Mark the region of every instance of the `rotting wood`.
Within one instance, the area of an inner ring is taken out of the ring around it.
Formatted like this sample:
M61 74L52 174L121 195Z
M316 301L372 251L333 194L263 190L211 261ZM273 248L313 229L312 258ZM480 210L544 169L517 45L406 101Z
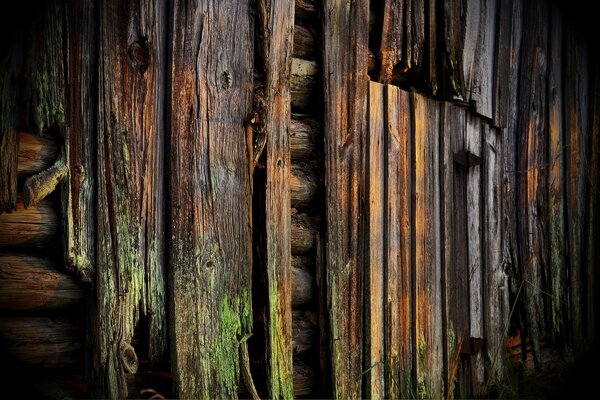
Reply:
M11 213L0 214L0 248L48 250L55 249L59 239L59 220L56 209L56 204L48 200L41 201L37 206L33 206L25 209L21 195L17 197L17 208Z
M412 240L410 232L411 192L411 142L412 132L409 93L387 85L385 95L387 105L385 109L387 125L385 140L387 144L387 162L384 166L387 170L385 206L387 214L386 232L387 244L384 255L387 261L385 276L385 312L384 316L385 338L384 344L385 354L383 359L385 396L391 398L407 398L412 395L411 390L413 371L412 332L411 327L411 309L414 305L411 295L412 274L411 269L411 246Z
M363 377L365 386L363 391L368 398L385 398L384 373L384 340L386 328L384 324L384 310L385 292L384 288L385 262L384 250L386 246L384 230L388 223L384 209L385 205L385 170L387 159L384 135L386 123L384 119L384 85L370 81L369 85L368 118L368 129L367 140L365 144L367 153L365 174L367 182L366 189L368 205L367 211L368 251L365 267L365 291L364 298L369 299L365 308L365 356L363 367L365 372Z
M315 36L312 31L308 28L302 25L296 24L294 27L293 50L293 56L297 58L308 60L314 60L317 52L317 46L315 40Z
M43 199L55 190L57 186L68 174L68 168L63 157L61 157L56 163L46 170L39 173L28 178L25 182L23 190L23 199L25 207L34 206L38 204Z
M30 368L54 368L81 367L83 363L83 347L84 333L82 327L76 319L63 317L30 316L32 317L0 317L0 341L5 352L3 356L4 360L15 368L26 366Z
M292 118L290 125L290 151L292 160L301 160L309 158L314 158L317 154L317 148L318 138L321 136L319 124L315 121L310 119L303 119L301 120Z
M252 332L251 278L252 268L252 237L251 206L252 180L250 173L252 142L248 142L243 122L251 115L253 82L253 52L251 1L225 2L215 0L191 4L178 0L172 3L170 53L172 51L170 104L174 106L169 113L171 131L169 155L170 163L170 285L170 322L171 356L175 397L206 398L222 397L233 398L237 397L240 374L240 345ZM221 49L219 57L213 57L215 47Z
M464 2L454 1L443 1L443 21L444 33L443 37L444 59L442 60L444 79L441 83L445 86L441 88L442 95L449 99L461 101L465 101L465 86L462 60L466 26L464 18L464 14L465 10L463 8ZM438 46L442 47L442 43L438 42Z
M290 102L290 79L292 59L292 47L296 48L294 37L294 3L260 0L258 4L258 21L262 36L259 42L262 62L266 69L264 77L264 97L259 110L261 129L267 134L266 153L266 177L265 212L266 252L265 256L267 293L266 336L267 389L269 398L277 399L293 397L292 344L292 279L290 233L290 220L291 164L289 135L288 131L291 117ZM302 203L303 198L301 193L294 191L299 195Z
M324 108L326 213L325 257L327 278L327 303L329 308L332 393L333 398L356 398L361 396L363 319L362 312L362 280L364 245L362 238L364 233L363 198L365 191L362 147L365 141L368 80L367 70L369 2L355 1L349 3L339 0L325 0L322 8Z
M292 323L293 352L295 356L312 352L318 346L318 315L314 311L300 310L294 310L292 314L293 318Z
M415 229L414 246L415 312L415 326L414 349L416 360L416 392L419 397L432 398L441 398L443 394L443 358L442 325L440 222L439 127L439 103L414 93L411 97L414 105L414 190L415 194L414 213Z
M314 172L304 168L300 165L292 164L289 185L291 201L291 206L299 209L308 207L314 203L317 199L318 189L319 188L317 175Z
M515 0L496 0L496 9L491 11L495 17L496 21L495 43L493 78L493 93L492 106L493 110L492 121L493 125L497 127L506 127L509 116L508 111L508 106L510 97L509 84L510 62L506 61L510 59L511 53L511 35L513 12L513 4Z
M483 267L483 249L482 236L483 230L481 218L483 214L482 189L482 165L469 166L466 178L467 236L467 252L468 268L467 273L469 300L470 324L469 336L464 339L470 340L471 338L480 339L484 338L484 330L483 321L484 315L483 292L483 282L484 276ZM465 149L478 157L482 157L483 125L481 119L476 116L469 114L466 119ZM472 396L479 397L484 394L485 374L484 355L480 353L470 354L471 368Z
M292 61L290 85L291 97L291 107L293 112L304 112L309 111L314 108L319 104L318 98L317 81L317 76L319 68L316 62L293 57Z
M563 18L558 5L552 4L551 10L548 84L548 133L549 137L548 148L548 217L549 261L547 277L547 290L550 294L549 298L550 318L548 322L549 335L554 342L566 339L568 315L567 310L568 299L567 295L568 291L566 248L567 239L564 225L565 217L565 137L563 112L564 108L563 101Z
M34 312L45 312L72 308L78 306L82 307L84 303L84 287L59 268L58 264L49 259L21 254L0 254L0 309L4 310Z
M88 331L92 347L93 397L123 398L127 396L126 373L131 371L123 360L135 359L135 352L131 345L139 321L143 315L148 318L148 353L151 360L158 361L166 349L166 298L164 258L163 195L164 83L166 66L165 47L167 21L164 5L149 2L121 4L111 0L99 4L99 52L102 56L99 62L98 105L97 180L97 261L96 292L93 315L95 320Z
M317 231L317 221L309 215L302 213L292 213L291 234L291 253L294 255L304 255L309 254L314 250Z
M96 258L95 250L97 241L95 213L96 199L95 183L97 178L95 174L97 150L96 116L98 103L96 91L98 68L96 58L98 53L97 8L96 3L87 1L82 2L76 1L70 3L67 9L69 14L68 49L68 75L67 100L69 105L64 128L64 151L69 173L63 183L61 196L63 221L62 227L66 267L83 281L91 281L95 272Z
M18 173L18 178L25 178L41 172L52 166L59 154L59 147L57 142L51 138L27 132L19 132Z

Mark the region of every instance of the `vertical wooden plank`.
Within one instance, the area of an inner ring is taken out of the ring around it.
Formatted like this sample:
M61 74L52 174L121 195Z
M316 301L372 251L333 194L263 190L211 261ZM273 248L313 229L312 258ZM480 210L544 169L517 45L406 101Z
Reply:
M411 397L414 393L412 384L413 370L412 372L413 359L411 309L413 305L411 295L412 276L411 269L411 245L412 241L410 233L411 193L411 164L410 147L412 132L409 93L392 86L386 86L386 124L387 162L384 166L387 170L387 194L384 200L387 211L387 221L385 234L387 238L385 282L386 287L385 291L384 306L386 307L384 319L385 335L385 397L398 399Z
M363 245L364 222L363 218L364 174L362 167L363 154L361 149L364 144L366 129L366 105L368 85L367 64L368 38L368 2L356 0L349 2L338 0L323 1L323 74L325 102L324 119L325 147L326 223L327 228L326 249L328 300L331 328L332 392L333 398L356 398L361 396L362 365L362 297Z
M465 100L473 104L475 112L488 118L493 118L493 82L496 27L496 0L467 0L466 7L463 11L463 22L465 26L465 34L462 57L462 63Z
M387 83L391 82L394 67L403 59L403 42L405 35L404 15L406 4L405 0L385 0L382 7L381 24L382 29L381 34L381 39L379 51L379 58L381 65L379 75L379 82L383 83Z
M483 286L482 255L482 228L481 219L483 206L481 202L482 190L481 165L473 165L469 167L466 179L466 190L468 258L468 269L470 316L470 338L484 338L483 314L483 295L482 290ZM469 114L466 120L465 150L478 157L482 157L482 134L483 126L480 117ZM472 388L474 397L482 396L485 377L484 372L484 360L482 352L477 352L471 356Z
M443 75L447 81L444 95L449 99L465 101L466 97L464 84L463 63L462 63L465 34L465 24L464 17L463 2L457 1L444 1L442 10L443 14L443 25L444 29L443 36L444 42L438 44L445 54Z
M426 46L429 44L426 41L426 14L428 10L426 7L427 2L420 0L406 0L405 5L406 18L404 23L406 31L406 43L403 51L405 63L408 68L421 73L425 72L426 65L424 65L425 61Z
M438 398L442 396L443 380L442 308L441 289L440 207L439 142L439 104L435 101L416 94L412 96L414 106L414 135L415 211L415 277L416 302L415 321L417 396L424 398Z
M574 351L577 358L584 355L586 350L585 327L588 322L585 318L584 299L584 282L588 279L584 266L583 245L584 241L583 234L585 223L585 201L587 194L587 188L586 177L588 172L586 166L588 161L586 157L589 131L588 124L589 119L588 110L588 71L585 41L583 33L571 22L563 28L565 34L564 75L565 143L567 148L566 159L566 202L568 221L567 227L569 266L570 316Z
M511 42L513 10L513 4L515 0L496 0L496 10L493 11L496 19L495 45L493 79L493 95L492 104L493 110L492 121L494 126L499 127L507 127L508 105L510 97L509 88L509 82L510 64Z
M259 112L263 132L267 135L266 152L266 192L265 196L266 236L266 277L268 294L266 358L267 362L267 385L269 397L275 399L293 397L292 353L292 287L290 235L291 231L290 206L290 148L288 131L291 119L290 84L294 26L294 2L272 2L268 0L261 0L258 5L262 36L261 47L262 60L265 67L264 93Z
M96 350L93 355L94 381L94 397L127 397L125 373L136 373L138 361L132 341L141 316L147 316L150 325L149 336L150 356L156 359L165 348L166 322L164 268L162 254L164 235L161 222L163 218L162 183L164 80L165 9L151 2L120 2L108 0L99 4L99 79L97 170L97 237L96 320L90 333Z
M383 375L384 331L388 329L384 324L384 288L385 258L384 251L387 247L384 226L387 226L387 213L385 207L386 174L384 170L386 163L384 136L385 125L384 114L385 110L384 93L384 86L378 83L370 82L369 87L369 100L368 117L369 123L367 139L367 160L365 173L367 177L368 208L367 217L368 258L365 265L366 277L365 299L369 299L365 306L365 351L364 370L368 371L365 376L365 387L364 392L367 398L385 398Z
M97 68L96 5L91 1L69 2L68 15L69 28L68 37L68 74L69 84L67 94L68 110L66 114L65 135L65 158L70 170L62 185L63 231L65 242L66 267L85 281L92 281L95 267L95 247L96 235L94 218L95 194L94 160L96 155L95 111L97 107L97 98L93 91Z
M557 4L551 4L551 10L548 85L548 129L549 139L548 160L549 164L548 175L548 204L549 266L547 275L549 296L549 307L550 317L548 323L549 333L553 341L565 339L567 332L566 323L568 319L567 309L568 301L566 253L565 216L565 145L563 91L563 15Z
M519 105L517 137L517 173L518 239L520 243L519 259L523 302L528 336L532 343L534 360L537 366L541 366L539 338L544 330L544 319L542 297L542 269L545 265L545 242L544 221L547 210L546 174L544 169L547 164L545 147L547 140L547 79L548 24L549 20L548 9L543 1L524 4L524 20L527 24L523 31L519 88L519 98L525 100Z
M453 398L457 391L459 397L472 397L471 390L466 388L465 380L461 373L467 366L460 367L465 363L461 356L461 346L464 340L470 338L469 287L467 217L466 184L467 168L454 162L454 154L465 150L466 120L467 111L448 103L443 104L441 131L442 194L441 198L443 230L442 235L442 257L444 286L445 290L444 307L445 327L444 331L445 365L445 398Z
M239 371L239 344L252 332L251 289L251 184L249 151L244 124L251 108L253 52L252 19L249 1L225 2L215 0L191 4L185 1L175 1L172 5L170 50L172 51L170 109L170 189L171 193L170 210L171 229L170 258L171 317L170 326L172 370L175 396L195 398L222 397L237 398Z
M483 276L483 330L485 335L484 358L486 365L486 383L482 393L489 391L491 384L502 381L504 372L504 357L506 350L506 337L505 320L502 313L503 303L502 293L507 284L506 275L502 267L501 202L501 184L502 164L501 131L484 123L482 135L483 145L482 151L483 165L483 174L482 178L484 215L483 226L484 271Z

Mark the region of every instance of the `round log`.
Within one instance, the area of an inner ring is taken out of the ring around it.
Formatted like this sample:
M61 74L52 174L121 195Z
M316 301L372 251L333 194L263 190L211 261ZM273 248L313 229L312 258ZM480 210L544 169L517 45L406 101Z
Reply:
M315 298L314 278L311 272L303 268L296 268L292 260L292 276L293 274L292 283L292 303L293 307L302 307L311 304Z
M317 82L318 66L314 61L310 61L297 58L293 58L292 63L290 89L291 105L292 111L306 111L319 105L320 103L319 99L320 95L317 89Z
M13 365L18 366L26 366L40 368L61 368L79 366L83 367L83 330L76 320L69 318L30 317L5 317L0 319L0 346L2 346L3 362L7 366Z
M291 239L291 251L292 255L302 255L309 254L314 248L317 231L317 224L314 218L303 213L302 214L294 213L292 216Z
M47 169L56 161L59 151L59 147L58 143L50 138L27 132L19 132L19 139L18 164L18 176L21 178L29 177Z
M317 20L317 10L315 0L295 0L295 14L296 18L306 19Z
M298 164L292 164L291 168L290 183L291 206L295 208L306 208L315 202L318 194L318 179L315 175L314 172L307 169L302 165Z
M315 391L317 380L315 368L305 362L300 357L295 357L293 364L293 374L294 396L302 396L309 395Z
M37 311L49 311L67 308L83 304L84 298L84 288L75 279L65 272L59 270L57 265L49 259L20 254L0 254L0 310Z
M17 207L13 212L0 214L0 249L5 248L29 248L44 249L60 246L59 239L59 221L54 204L47 199L42 200L37 206L32 206L25 209L24 206L22 196L18 196Z
M294 310L292 316L292 339L294 356L307 353L316 348L318 337L318 316L315 312L306 310Z
M296 24L294 27L294 31L293 56L301 59L310 60L314 60L316 55L316 51L317 49L313 32L309 29L301 25Z
M297 160L311 158L315 158L317 154L317 143L321 134L319 126L316 121L308 119L300 120L292 118L290 125L290 151L292 160Z

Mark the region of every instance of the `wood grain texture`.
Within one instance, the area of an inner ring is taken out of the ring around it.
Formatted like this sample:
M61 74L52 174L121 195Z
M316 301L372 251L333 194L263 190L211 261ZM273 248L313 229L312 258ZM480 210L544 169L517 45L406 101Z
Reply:
M319 140L322 134L319 125L316 121L309 119L295 119L293 118L290 123L290 150L292 160L301 160L313 158L317 155Z
M435 101L416 94L411 96L414 107L414 190L415 195L414 212L415 229L414 233L415 293L415 339L416 373L417 381L416 389L418 397L438 398L443 396L443 357L442 324L441 273L440 187L439 160L439 123L440 105Z
M96 244L96 224L94 219L96 202L95 177L95 160L98 154L97 143L96 122L98 102L95 86L98 74L97 3L90 1L77 1L68 3L68 56L67 71L69 83L66 96L69 107L65 117L64 138L64 155L69 172L62 186L61 196L63 219L62 227L66 265L68 269L85 281L91 281L95 272L96 258L95 248Z
M211 1L194 4L176 0L172 5L170 50L172 54L170 104L170 221L170 323L171 355L175 396L192 398L237 397L239 376L239 345L252 331L251 285L251 177L249 172L251 144L247 139L243 122L249 117L252 104L252 81L253 53L252 18L249 1L231 2Z
M493 109L492 122L495 127L506 127L508 118L512 116L508 112L508 105L510 100L509 81L510 66L511 44L513 9L513 4L516 0L496 0L496 9L493 10L496 21L495 43L493 81L493 94L492 105Z
M298 58L293 58L292 63L290 88L291 92L291 108L293 112L309 113L314 112L319 104L319 101L316 101L320 96L317 86L318 81L316 76L319 72L319 67L315 61L311 61Z
M408 92L400 90L392 86L386 86L386 132L387 162L384 166L387 171L385 204L387 216L387 223L384 227L387 239L384 257L386 259L384 304L386 308L384 318L385 335L384 350L385 398L406 398L411 396L414 356L413 349L411 309L415 306L411 295L412 276L411 235L411 157L412 117Z
M35 251L43 250L56 249L59 243L59 219L56 204L48 200L41 201L38 205L25 209L23 202L22 197L18 196L16 209L10 213L0 214L0 248L5 249L19 249L29 251L35 249Z
M163 252L164 243L163 212L163 151L164 125L165 33L165 10L151 2L145 3L106 1L99 5L99 80L97 168L97 264L95 321L89 334L96 350L93 354L94 387L92 392L96 397L127 397L126 372L135 373L128 361L136 358L131 342L140 318L146 315L149 325L149 358L156 361L166 349L166 304Z
M301 164L292 164L289 182L290 197L291 201L291 206L297 209L301 209L309 207L316 203L319 192L319 185L320 181L317 173L314 169Z
M59 152L59 147L57 141L50 137L37 135L37 134L26 132L19 132L18 171L18 177L25 178L36 174L50 167L57 159Z
M318 232L318 222L314 217L304 213L292 213L291 232L291 253L294 255L306 255L310 254L314 251L315 247L316 236Z
M325 157L326 223L325 253L328 291L327 300L329 310L331 355L332 396L336 398L357 398L361 396L362 364L362 292L363 250L361 240L364 230L362 197L366 195L364 183L362 146L365 142L368 80L367 69L368 29L368 4L364 1L353 1L349 3L339 0L328 0L323 2L323 58Z
M291 229L290 208L290 174L291 164L289 136L288 132L291 118L290 95L290 82L292 55L292 49L294 41L294 3L262 0L258 4L260 29L263 35L260 42L263 65L266 69L264 79L265 91L262 106L258 111L261 118L262 130L267 135L266 152L266 192L265 196L266 250L267 319L266 348L268 394L271 399L293 398L292 354L292 278L290 233Z
M384 348L386 327L384 323L384 303L385 299L384 280L386 268L384 252L387 246L384 230L387 223L385 205L386 174L384 172L387 162L384 134L386 122L384 118L385 109L384 86L378 83L370 82L369 87L368 120L369 120L366 147L367 154L365 171L367 182L366 188L368 201L367 222L368 253L365 265L365 300L369 299L365 303L365 351L364 370L368 371L364 376L364 392L368 398L385 398L384 373Z
M60 271L60 266L48 258L12 253L0 254L0 309L5 310L32 312L46 312L55 310L66 309L84 305L84 287L64 271Z
M299 24L294 25L293 48L293 56L299 58L307 60L314 60L318 52L318 47L315 38L315 36L311 29Z

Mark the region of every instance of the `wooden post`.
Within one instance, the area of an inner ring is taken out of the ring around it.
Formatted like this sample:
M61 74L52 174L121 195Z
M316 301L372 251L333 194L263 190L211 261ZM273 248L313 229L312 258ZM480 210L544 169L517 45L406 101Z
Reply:
M365 142L368 80L367 69L368 27L368 1L354 0L350 3L340 0L324 0L323 5L323 74L325 102L324 116L325 149L326 225L328 230L325 239L326 245L327 300L330 312L330 325L332 396L336 398L356 398L361 396L362 366L362 303L363 255L365 251L362 237L364 230L363 213L364 179L362 146Z
M240 346L252 332L251 286L252 252L251 200L252 184L250 172L252 143L248 140L244 122L250 117L253 85L253 34L250 1L226 2L214 0L197 3L178 0L172 2L170 46L173 61L169 67L171 87L169 94L171 109L168 115L170 122L169 158L170 228L170 323L171 355L175 397L202 398L237 398L240 373Z

